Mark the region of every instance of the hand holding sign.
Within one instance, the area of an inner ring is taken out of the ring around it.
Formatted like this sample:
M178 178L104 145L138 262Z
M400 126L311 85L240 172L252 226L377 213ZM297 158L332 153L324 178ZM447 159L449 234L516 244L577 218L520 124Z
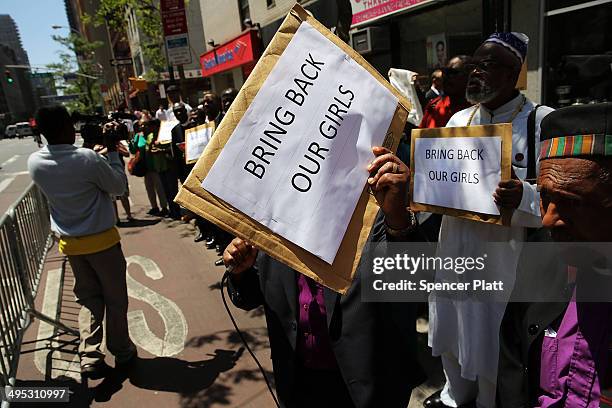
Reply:
M381 209L384 213L387 224L395 229L402 229L408 227L410 223L407 213L407 189L410 173L409 168L396 156L389 150L383 147L373 147L373 152L377 157L367 168L371 176L367 181Z
M506 208L514 209L518 208L522 199L523 191L523 185L521 181L517 179L513 169L512 170L512 179L503 181L500 182L493 196L495 203L501 207Z
M223 258L224 265L229 269L234 276L238 276L253 266L255 263L258 252L257 248L256 248L247 241L238 238L234 238L224 251Z

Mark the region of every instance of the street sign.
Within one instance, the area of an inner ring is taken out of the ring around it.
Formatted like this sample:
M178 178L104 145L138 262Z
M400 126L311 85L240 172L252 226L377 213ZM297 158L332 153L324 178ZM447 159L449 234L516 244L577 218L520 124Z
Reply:
M184 0L161 0L160 6L162 17L162 22L165 39L165 44L167 52L168 65L182 65L191 63L192 59L189 44L188 31Z
M184 9L179 10L162 13L162 17L164 33L166 36L184 33L187 33L187 21L185 11Z
M185 6L184 5L184 0L161 0L160 8L162 13L178 10L184 10Z
M127 65L132 65L133 62L132 59L112 59L111 58L110 63L112 66Z
M188 33L182 33L184 34L179 34L165 37L168 61L169 65L177 65L190 64L192 61L191 50L190 52Z

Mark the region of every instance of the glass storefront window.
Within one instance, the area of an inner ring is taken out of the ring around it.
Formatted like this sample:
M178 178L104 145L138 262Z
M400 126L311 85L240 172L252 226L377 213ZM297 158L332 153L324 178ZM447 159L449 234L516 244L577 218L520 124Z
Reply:
M575 104L612 101L612 29L612 3L601 5L546 17L546 44L545 57L546 63L544 67L546 86L546 94L545 103L554 107L560 107Z
M420 13L411 14L397 19L399 27L399 42L395 44L400 48L400 67L409 69L427 75L436 67L431 65L427 50L428 42L433 40L435 44L439 43L440 39L444 39L446 59L462 54L471 55L482 42L482 0L466 0L451 4L446 4L442 7L430 9L425 9Z

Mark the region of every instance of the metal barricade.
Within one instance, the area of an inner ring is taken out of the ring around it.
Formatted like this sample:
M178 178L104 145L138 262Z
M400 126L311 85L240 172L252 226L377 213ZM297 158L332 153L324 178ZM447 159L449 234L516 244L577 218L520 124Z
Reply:
M46 199L40 189L33 182L0 220L0 387L14 386L23 334L34 316L69 333L78 334L75 330L67 327L59 322L35 311L34 300L37 292L47 253L53 242L50 226L49 210ZM2 407L9 406L3 401Z

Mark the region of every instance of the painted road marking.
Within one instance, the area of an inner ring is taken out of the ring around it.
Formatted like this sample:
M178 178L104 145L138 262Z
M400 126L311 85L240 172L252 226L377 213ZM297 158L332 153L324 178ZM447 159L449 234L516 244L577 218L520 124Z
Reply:
M7 160L3 163L0 166L0 167L4 167L16 161L20 156L18 155L14 155L14 156Z
M158 312L165 326L165 332L163 340L158 337L149 329L142 311L138 310L128 312L128 324L130 335L135 344L156 356L174 356L183 351L188 329L186 320L180 308L173 302L132 278L128 270L127 277L128 295L133 298L148 303ZM139 265L147 277L154 280L163 279L163 274L157 264L153 260L137 255L126 258L128 265L135 264Z
M27 171L19 171L21 172L8 173L4 173L5 176L15 177L25 175L29 175L29 172Z
M15 179L15 177L8 177L10 178L5 179L0 182L0 193L4 191Z
M80 382L80 366L78 354L74 356L71 362L62 358L62 354L58 349L52 352L48 349L58 348L59 344L54 336L54 327L45 322L40 321L37 337L34 359L35 365L42 374L46 375L47 363L51 363L50 375L52 380L61 377L69 377ZM48 271L41 312L47 316L52 317L56 316L60 292L62 272L60 268Z
M157 311L165 325L165 333L162 340L149 329L143 310L137 310L129 311L127 316L130 336L136 345L154 355L160 357L167 357L176 355L183 351L188 331L187 322L180 308L173 302L132 278L128 271L126 275L128 291L128 296L147 303ZM80 367L78 354L70 361L63 359L60 351L56 350L51 353L50 348L58 348L59 344L56 339L48 340L54 336L54 327L40 320L38 331L34 361L38 370L45 375L48 362L52 364L50 372L53 379L63 376L80 381ZM51 317L56 316L59 306L58 302L61 284L61 269L48 270L41 313ZM126 258L128 266L137 265L141 268L147 277L153 280L161 280L164 276L158 265L152 259L135 255Z
M30 173L27 171L21 171L23 172L9 173L2 174L9 177L1 181L0 182L0 193L2 193L5 189L9 187L10 184L14 181L16 177L24 175L28 175Z

